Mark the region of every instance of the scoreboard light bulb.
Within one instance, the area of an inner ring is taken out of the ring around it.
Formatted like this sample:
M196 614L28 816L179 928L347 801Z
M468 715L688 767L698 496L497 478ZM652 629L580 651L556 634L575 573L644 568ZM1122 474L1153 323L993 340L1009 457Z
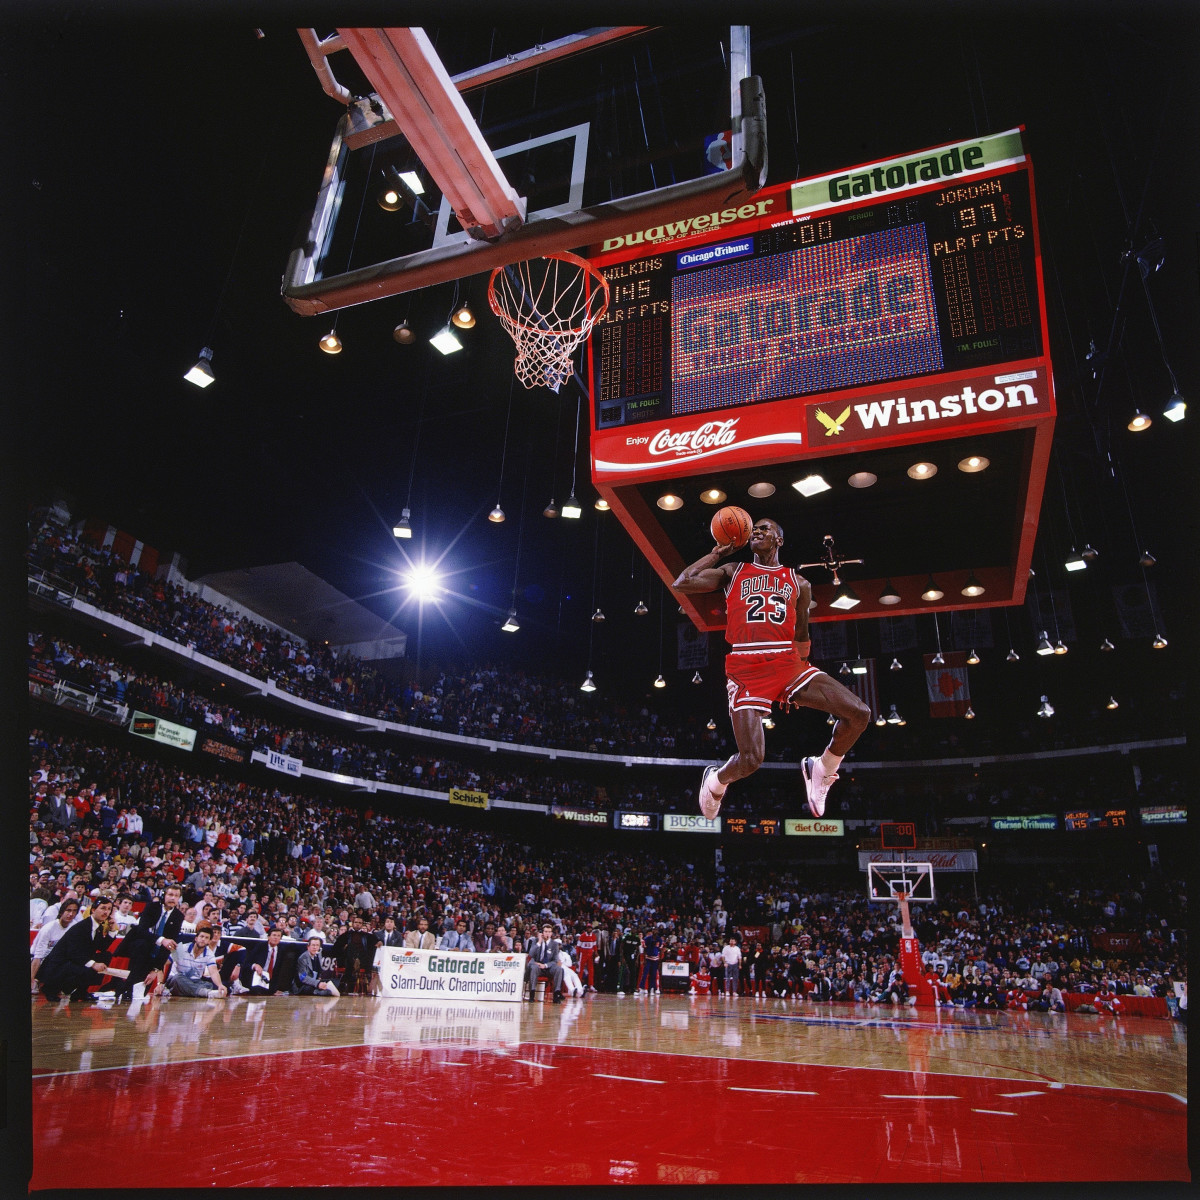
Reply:
M909 477L918 480L923 480L931 478L936 475L938 469L936 465L930 462L918 462L911 465L906 472Z
M721 503L727 499L727 494L720 489L712 488L701 493L700 498L704 503L712 505Z
M664 493L656 501L658 507L668 511L673 511L682 507L684 502L681 497L672 493Z
M957 465L959 470L965 473L977 473L987 469L990 465L990 460L984 456L973 455L960 460Z
M776 489L774 484L765 481L761 481L750 485L747 489L747 493L752 497L761 499L769 497L775 493Z

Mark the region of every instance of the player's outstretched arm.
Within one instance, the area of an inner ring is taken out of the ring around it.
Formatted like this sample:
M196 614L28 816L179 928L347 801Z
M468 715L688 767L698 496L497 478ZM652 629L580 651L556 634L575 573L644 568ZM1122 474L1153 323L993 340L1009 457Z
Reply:
M684 594L713 592L725 587L731 576L731 564L717 565L720 560L736 548L731 545L722 546L718 544L707 554L684 569L672 585L674 590Z

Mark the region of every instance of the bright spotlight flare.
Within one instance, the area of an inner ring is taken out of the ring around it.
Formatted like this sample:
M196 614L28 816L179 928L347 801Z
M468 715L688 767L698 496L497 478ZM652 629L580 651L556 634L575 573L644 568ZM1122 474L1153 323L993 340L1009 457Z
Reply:
M422 562L413 564L405 574L404 578L406 585L418 601L432 600L441 593L441 575L434 565Z

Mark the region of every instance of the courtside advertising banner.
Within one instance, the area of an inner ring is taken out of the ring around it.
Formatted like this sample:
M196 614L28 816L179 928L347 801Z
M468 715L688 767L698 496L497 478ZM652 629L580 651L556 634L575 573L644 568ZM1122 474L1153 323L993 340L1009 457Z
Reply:
M663 831L668 832L721 833L721 817L710 820L698 814L663 814Z
M380 975L383 996L392 998L520 1002L525 970L526 954L475 953L416 949L407 947L380 947Z
M1142 825L1187 824L1187 810L1176 805L1169 806L1144 806L1139 809Z
M189 751L193 749L197 735L195 731L183 726L135 710L132 716L129 730L132 734L171 746Z
M784 834L790 836L810 836L837 837L844 836L845 831L843 819L827 819L793 818L784 820Z
M661 973L664 978L676 978L686 980L689 978L689 963L685 962L661 962Z

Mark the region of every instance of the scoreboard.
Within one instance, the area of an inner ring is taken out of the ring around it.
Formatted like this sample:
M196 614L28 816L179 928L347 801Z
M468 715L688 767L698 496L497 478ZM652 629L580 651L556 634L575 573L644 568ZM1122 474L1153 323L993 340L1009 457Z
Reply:
M761 818L757 819L738 816L726 816L723 820L723 830L728 833L735 834L744 834L748 833L773 836L780 835L784 823L776 818Z
M602 430L898 380L992 368L1041 357L1045 351L1030 173L1018 130L849 172L765 190L757 202L610 240L592 260L610 282L610 307L591 335L591 361L594 428Z
M1075 831L1087 829L1114 829L1127 827L1129 817L1128 808L1112 808L1104 810L1078 810L1064 813L1064 828L1069 831Z

